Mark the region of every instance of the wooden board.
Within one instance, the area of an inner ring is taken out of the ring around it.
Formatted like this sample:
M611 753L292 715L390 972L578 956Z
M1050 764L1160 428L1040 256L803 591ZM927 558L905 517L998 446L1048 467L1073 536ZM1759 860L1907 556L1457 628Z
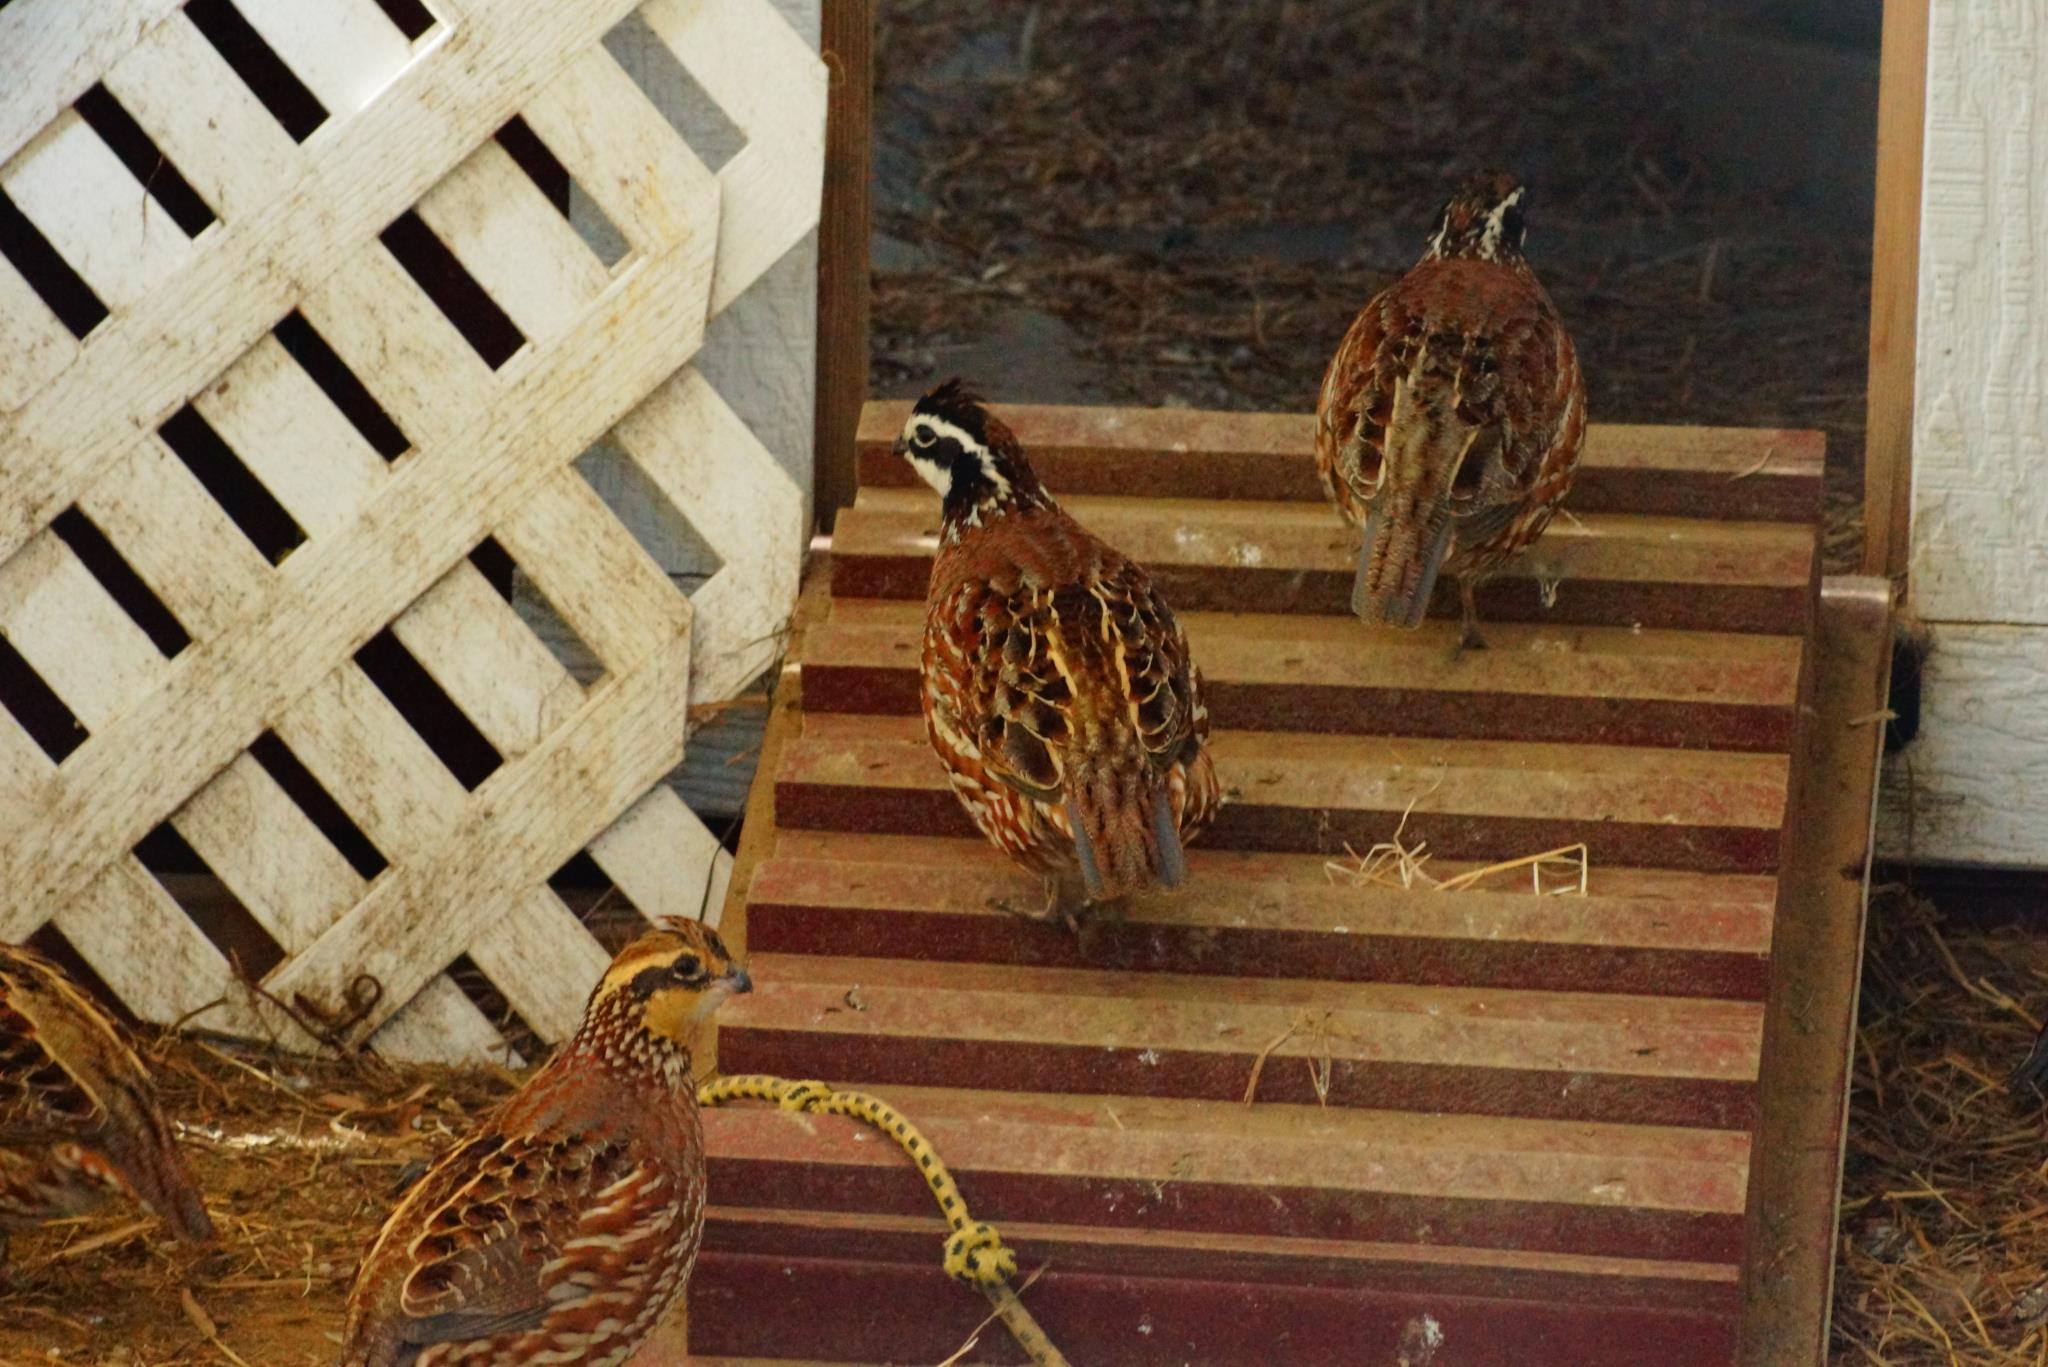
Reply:
M642 913L694 914L731 862L701 821L658 783L681 757L687 708L732 697L771 662L798 589L806 495L694 365L709 321L737 302L815 224L822 164L824 68L768 0L703 5L466 0L408 38L373 0L238 5L254 37L304 88L293 116L177 5L15 0L0 22L38 61L0 120L0 187L47 251L42 266L0 265L0 628L11 660L0 719L0 872L12 891L0 935L18 941L48 925L69 939L137 1015L311 1044L303 1024L413 1059L504 1057L511 1016L544 1044L572 1030L607 953L547 883L586 851ZM605 36L633 12L745 136L745 147L713 172L605 50ZM719 564L686 598L578 471L577 457L605 440L715 553ZM250 923L217 943L134 851L162 827L179 839ZM98 82L212 216L182 220L71 104ZM623 254L600 260L502 131L512 119L623 238ZM492 581L503 559L596 667L575 677ZM481 969L508 1016L495 1021L443 971L462 956ZM104 316L58 316L67 271ZM241 982L252 946L267 964L261 1001ZM299 1022L268 1003L304 1002Z
M902 406L872 404L862 426L862 490L805 594L812 617L776 715L728 923L744 925L758 991L722 1016L719 1065L873 1087L905 1108L956 1166L973 1207L1048 1271L1029 1295L1047 1330L1076 1361L1391 1361L1433 1332L1458 1362L1727 1363L1736 1357L1755 1133L1773 1090L1764 1057L1792 815L1809 689L1820 446L1814 434L1595 428L1583 506L1488 603L1492 648L1453 659L1443 613L1415 634L1369 632L1345 615L1352 535L1317 500L1300 416L1023 408L1004 410L1055 489L1082 520L1147 561L1184 617L1211 690L1225 812L1191 854L1185 893L1141 896L1085 940L1008 913L1040 889L971 832L928 749L916 712L915 654L938 509L887 454ZM707 1117L716 1208L691 1299L695 1351L855 1361L950 1354L980 1319L974 1297L945 1297L930 1255L938 1223L889 1151L841 1122L734 1109ZM1535 895L1526 871L1458 893L1347 881L1352 854L1395 836L1426 845L1435 877L1582 839L1590 850L1589 896Z

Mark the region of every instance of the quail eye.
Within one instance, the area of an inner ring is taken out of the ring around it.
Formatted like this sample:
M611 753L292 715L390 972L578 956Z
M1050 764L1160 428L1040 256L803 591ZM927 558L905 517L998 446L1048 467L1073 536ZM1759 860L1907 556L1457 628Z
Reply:
M928 447L934 444L936 438L935 434L930 428L920 427L913 430L911 438L913 445L920 447Z
M671 971L673 977L680 982L693 983L701 980L704 976L704 968L700 961L692 957L684 957L675 963Z

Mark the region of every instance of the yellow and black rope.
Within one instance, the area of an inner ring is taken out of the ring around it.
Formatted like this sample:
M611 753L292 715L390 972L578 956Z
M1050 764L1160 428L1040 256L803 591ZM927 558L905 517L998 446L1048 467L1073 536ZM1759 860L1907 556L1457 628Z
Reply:
M1037 1367L1067 1367L1066 1360L1050 1342L1008 1283L1016 1272L1016 1259L992 1224L972 1220L956 1181L926 1138L910 1120L889 1103L863 1092L836 1090L817 1080L796 1081L758 1074L718 1077L698 1084L697 1102L707 1108L738 1100L767 1101L786 1111L843 1115L863 1121L892 1138L919 1169L950 1228L941 1262L947 1274L984 1292L995 1311Z

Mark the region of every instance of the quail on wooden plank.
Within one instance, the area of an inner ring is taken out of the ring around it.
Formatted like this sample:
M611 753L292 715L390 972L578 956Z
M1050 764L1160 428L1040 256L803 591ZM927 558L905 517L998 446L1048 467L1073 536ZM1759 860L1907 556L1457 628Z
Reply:
M637 1350L683 1293L702 1235L706 1160L689 1056L693 1030L728 996L752 985L714 932L696 922L670 919L623 948L594 990L580 1028L517 1093L480 1120L473 1134L440 1157L400 1201L369 1244L348 1299L342 1367L522 1367L541 1363L621 1364Z
M1523 254L1525 188L1515 177L1497 171L1474 174L1444 207L1421 260L1357 314L1328 368L1317 403L1316 457L1328 491L1346 520L1364 527L1352 605L1362 620L1414 627L1423 619L1440 572L1459 580L1464 623L1461 645L1478 645L1475 587L1539 537L1572 483L1585 431L1585 388L1570 335Z
M917 402L894 449L942 496L942 530L929 584L921 660L922 708L929 738L973 824L1013 859L1048 878L1048 908L1076 926L1081 903L1106 903L1148 886L1177 887L1188 875L1182 847L1211 821L1221 801L1208 744L1209 718L1184 633L1143 568L1085 529L1044 489L1014 433L957 379L936 388ZM1082 897L1070 895L1077 874Z
M27 948L0 944L0 1253L10 1231L88 1212L117 1194L131 1195L157 1214L179 1238L195 1243L210 1240L214 1231L201 1196L160 1109L150 1074L121 1026L55 962Z

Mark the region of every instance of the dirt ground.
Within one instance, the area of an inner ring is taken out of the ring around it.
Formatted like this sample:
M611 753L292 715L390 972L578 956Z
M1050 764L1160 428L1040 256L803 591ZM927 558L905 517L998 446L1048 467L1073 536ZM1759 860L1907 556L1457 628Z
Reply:
M904 397L953 372L980 378L994 399L1307 411L1350 316L1414 261L1450 186L1474 165L1509 165L1530 182L1528 253L1577 338L1594 421L1821 427L1830 438L1829 562L1850 564L1859 535L1871 228L1857 184L1831 197L1760 189L1771 178L1717 167L1730 137L1690 92L1740 82L1712 64L1715 7L1684 0L1503 0L1481 5L1301 0L971 5L895 0L879 8L873 390ZM1796 142L1802 91L1785 91L1777 139ZM1874 165L1874 151L1823 149Z

